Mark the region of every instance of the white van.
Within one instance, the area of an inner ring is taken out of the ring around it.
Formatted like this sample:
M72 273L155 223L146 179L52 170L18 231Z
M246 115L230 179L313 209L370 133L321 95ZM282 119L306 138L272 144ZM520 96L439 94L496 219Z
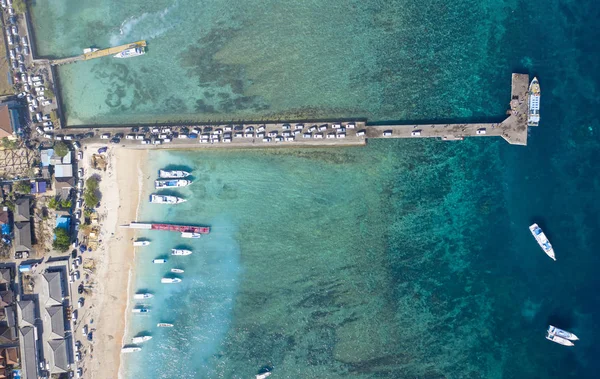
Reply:
M110 133L105 133L101 135L101 139L110 139L111 135Z

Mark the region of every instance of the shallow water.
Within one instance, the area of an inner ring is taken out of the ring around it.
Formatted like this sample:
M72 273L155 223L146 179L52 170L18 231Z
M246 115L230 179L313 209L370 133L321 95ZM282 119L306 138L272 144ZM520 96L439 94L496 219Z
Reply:
M148 262L182 240L175 236L151 234L154 244L136 255L139 267L135 287L158 291L150 317L131 317L130 333L149 330L155 335L140 354L126 358L126 377L249 378L265 365L275 366L273 377L486 378L594 378L598 369L597 286L599 208L597 162L600 157L598 95L598 5L590 1L551 1L544 4L507 1L370 1L344 3L333 1L158 2L74 1L55 2L38 0L33 8L37 35L44 37L43 55L68 56L93 43L100 46L146 38L150 49L144 57L121 61L106 59L61 67L60 75L70 123L113 123L182 118L203 120L295 116L359 116L374 119L485 119L502 115L507 107L512 70L539 76L543 92L541 126L531 129L527 148L511 146L500 140L476 139L453 143L432 140L373 141L363 148L208 152L153 152L149 171L175 163L193 168L196 182L180 192L191 201L169 209L143 204L142 218L213 225L213 234L192 244L194 256L176 260L186 268L183 285L167 287L157 284L167 267L154 267ZM582 339L570 350L543 339L548 323L573 331ZM537 221L552 239L559 261L553 262L537 247L526 226ZM178 328L154 330L157 321L174 321Z

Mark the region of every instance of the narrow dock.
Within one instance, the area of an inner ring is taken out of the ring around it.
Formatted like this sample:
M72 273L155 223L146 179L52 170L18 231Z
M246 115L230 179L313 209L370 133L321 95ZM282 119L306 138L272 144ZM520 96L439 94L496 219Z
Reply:
M131 48L142 47L146 47L147 45L146 40L135 42L114 47L88 52L78 56L58 59L50 60L50 65L60 65L89 60L117 54L123 51Z

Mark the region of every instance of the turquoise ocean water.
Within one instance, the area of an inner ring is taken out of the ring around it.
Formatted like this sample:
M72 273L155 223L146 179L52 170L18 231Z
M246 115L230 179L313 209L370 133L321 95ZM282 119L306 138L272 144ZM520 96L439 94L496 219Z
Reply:
M149 316L130 317L128 336L146 331L154 335L141 352L124 360L124 377L183 378L251 378L263 365L274 365L273 378L336 377L380 378L595 378L599 368L595 338L599 335L597 286L599 209L597 164L600 154L598 95L600 51L597 45L599 6L593 1L549 1L544 4L509 1L333 1L38 1L32 6L40 54L51 57L78 54L83 47L148 39L149 51L144 57L122 61L107 59L61 67L59 72L69 123L114 123L153 120L358 116L376 120L496 120L508 107L510 72L527 72L540 78L543 93L541 126L532 130L527 148L511 146L500 140L474 139L453 143L432 140L372 141L364 148L150 153L149 172L170 165L192 168L196 183L180 192L189 202L170 208L143 204L140 219L210 224L214 231L207 237L189 244L195 254L171 260L162 268L149 261L185 241L173 235L150 233L153 245L136 253L138 270L133 288L155 292ZM543 339L548 322L573 331L582 339L570 350ZM526 226L537 221L552 239L559 261L553 262L538 249ZM159 285L159 279L171 267L186 268L181 285ZM173 330L154 328L159 321L176 323ZM152 177L147 176L144 197L149 194Z

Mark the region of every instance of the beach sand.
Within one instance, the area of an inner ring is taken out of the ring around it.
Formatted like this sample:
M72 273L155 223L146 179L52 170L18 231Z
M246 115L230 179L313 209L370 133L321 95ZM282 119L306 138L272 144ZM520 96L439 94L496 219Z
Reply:
M108 153L108 165L106 171L91 169L91 157L99 146L89 145L84 154L84 163L85 177L96 175L100 176L101 205L99 209L100 241L98 249L91 253L96 260L95 287L90 300L91 306L89 312L81 322L87 323L94 332L94 341L91 353L85 357L84 377L93 378L117 378L120 365L120 350L123 344L123 337L125 330L125 313L128 302L128 285L134 262L134 253L132 244L133 230L118 227L128 223L136 218L140 189L138 180L142 163L147 155L146 151L117 148L109 148ZM85 340L81 335L77 339Z

